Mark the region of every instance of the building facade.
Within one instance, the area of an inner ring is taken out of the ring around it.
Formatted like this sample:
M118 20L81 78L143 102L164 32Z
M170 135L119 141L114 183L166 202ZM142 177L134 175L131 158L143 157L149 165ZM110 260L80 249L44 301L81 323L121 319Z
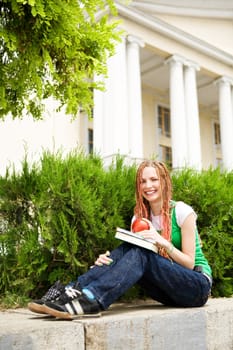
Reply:
M49 102L44 122L34 122L29 120L15 121L7 120L1 123L0 131L1 155L1 173L11 162L19 168L25 147L30 158L35 160L43 149L57 150L62 147L66 153L76 147L82 147L87 153L95 150L108 164L116 154L124 155L130 162L152 157L168 162L174 168L192 167L199 170L220 165L230 172L233 168L233 32L233 4L231 0L200 1L182 0L152 0L142 1L134 0L127 4L116 1L121 27L125 33L122 41L116 49L116 54L108 61L108 77L105 82L106 92L95 91L94 98L93 120L82 114L73 123L62 112L55 114L53 102Z

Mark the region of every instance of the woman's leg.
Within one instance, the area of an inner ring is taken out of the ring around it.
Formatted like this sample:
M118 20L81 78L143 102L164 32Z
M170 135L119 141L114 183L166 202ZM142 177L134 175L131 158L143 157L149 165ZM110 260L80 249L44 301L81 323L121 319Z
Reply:
M210 288L210 284L204 275L186 268L148 250L131 245L123 244L125 250L120 259L113 261L110 268L106 268L104 273L96 279L89 282L84 287L90 290L105 310L128 289L138 282L144 279L151 282L151 286L147 283L146 289L149 295L156 299L160 292L160 296L164 293L163 299L160 298L161 302L165 302L171 305L185 307L195 307L204 305L208 298Z
M111 253L110 257L113 259L113 263L109 266L105 267L104 273L100 275L97 279L90 281L89 284L81 285L90 291L91 291L103 309L107 309L110 305L122 295L142 277L146 269L148 258L149 251L143 248L139 247L125 243L121 245L121 247L123 253L119 259L114 259L114 255Z
M71 319L85 315L93 314L99 315L100 309L106 309L123 294L128 289L138 282L147 281L146 289L152 296L157 297L159 290L161 301L170 303L170 300L176 306L186 307L201 306L207 301L210 288L210 283L203 274L186 269L181 266L166 259L146 249L124 243L115 253L115 259L110 266L103 266L103 273L100 274L99 267L94 274L95 279L88 280L93 273L89 272L79 277L83 283L89 281L87 285L82 284L81 287L84 288L82 293L76 288L67 289L65 293L61 295L57 301L45 303L45 312L59 318ZM162 292L164 292L163 301L161 298ZM152 281L150 286L147 282Z
M92 282L99 279L100 277L108 271L111 271L113 267L124 255L132 246L127 244L123 243L111 252L109 257L114 261L109 265L98 266L96 265L91 268L85 273L79 276L78 278L78 282L82 289L83 288L84 288Z
M153 298L167 305L171 305L183 307L198 307L205 304L209 295L211 286L207 278L201 273L188 269L157 254L150 254L147 269L140 282L140 285L145 288L149 295Z
M153 283L149 277L147 278L143 276L141 280L137 283L146 291L146 295L157 301L162 304L166 305L167 306L175 306L175 305L174 301L170 298L170 296L165 293L161 288Z

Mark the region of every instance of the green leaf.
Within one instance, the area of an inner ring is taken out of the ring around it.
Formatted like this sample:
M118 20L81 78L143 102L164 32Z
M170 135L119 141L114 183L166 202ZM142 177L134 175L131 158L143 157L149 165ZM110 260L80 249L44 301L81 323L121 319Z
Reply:
M102 19L96 24L95 15L100 9L104 9L108 5L112 14L116 15L114 1L96 0L83 1L71 0L67 1L57 0L46 1L42 0L16 0L4 2L4 6L0 5L1 13L0 21L1 39L0 44L2 49L1 54L5 59L0 61L1 85L6 92L4 101L1 105L0 112L0 118L4 118L11 111L13 118L21 117L25 109L36 119L42 118L45 99L51 96L59 101L59 107L67 106L66 111L73 118L77 117L80 105L89 113L93 105L93 99L92 94L93 88L102 88L101 84L96 84L92 81L95 74L101 76L106 74L108 57L114 54L115 46L120 39L121 35L118 29L118 22L108 21L108 16Z

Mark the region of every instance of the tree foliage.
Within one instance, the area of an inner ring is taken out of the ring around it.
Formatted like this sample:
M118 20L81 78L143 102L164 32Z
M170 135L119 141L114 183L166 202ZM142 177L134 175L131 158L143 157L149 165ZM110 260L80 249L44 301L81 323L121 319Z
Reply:
M13 117L22 117L23 112L30 114L36 119L40 119L43 114L44 101L52 95L59 103L59 109L65 104L67 113L76 116L80 106L89 113L92 105L92 93L94 88L103 89L103 83L94 82L93 78L94 74L101 75L106 75L107 71L106 64L107 58L113 54L116 42L120 40L120 34L117 20L109 18L117 14L112 0L2 0L0 6L0 119L10 112ZM102 11L108 13L96 21L96 14Z

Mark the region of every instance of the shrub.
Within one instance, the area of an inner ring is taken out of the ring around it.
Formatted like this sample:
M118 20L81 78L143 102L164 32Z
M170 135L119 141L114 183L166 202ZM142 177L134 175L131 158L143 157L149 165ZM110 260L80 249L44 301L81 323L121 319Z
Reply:
M29 166L26 157L22 164L22 170L21 174L6 172L5 176L0 177L0 292L10 300L9 293L27 298L38 297L53 283L59 278L65 283L75 279L80 274L86 271L100 253L106 250L115 248L119 243L114 237L115 226L129 228L135 202L134 192L136 165L126 166L123 158L117 157L108 169L104 168L102 161L97 155L85 156L82 152L76 151L63 158L60 152L54 155L44 151L39 163ZM212 267L214 280L213 291L213 296L227 296L232 295L232 256L233 202L233 174L211 169L198 173L188 168L181 172L172 174L175 200L182 200L192 205L198 214L198 225L203 244L203 249ZM142 296L139 289L132 288L127 294L128 298Z
M197 221L199 233L203 243L203 250L212 268L214 283L212 293L215 297L222 296L230 296L233 292L233 265L232 261L233 231L233 173L224 172L219 169L210 169L199 173L189 169L183 171L172 175L174 194L175 197L183 200L194 208L198 215Z
M0 215L0 270L1 274L0 281L1 294L10 290L14 293L24 294L30 296L34 296L34 291L41 292L57 279L67 282L76 278L78 274L83 273L93 262L98 254L119 244L114 238L115 227L119 225L126 226L133 209L134 201L134 167L128 168L124 165L123 159L118 158L106 172L101 160L98 156L85 157L81 152L73 152L63 159L61 152L55 155L45 152L41 159L40 164L34 164L30 169L26 158L23 162L21 174L7 172L5 177L0 177L0 196L1 200Z

